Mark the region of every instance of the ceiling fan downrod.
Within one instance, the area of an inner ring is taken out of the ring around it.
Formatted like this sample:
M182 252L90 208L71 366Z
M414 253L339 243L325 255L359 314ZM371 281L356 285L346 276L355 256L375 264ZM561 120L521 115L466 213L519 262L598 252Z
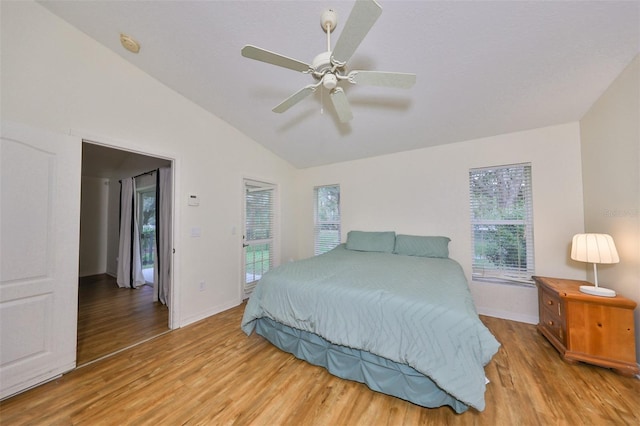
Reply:
M322 84L328 90L334 89L337 85L338 81L342 75L337 71L337 67L331 62L331 34L337 25L337 13L331 9L326 9L321 16L321 25L327 36L327 51L316 56L312 62L313 74Z
M337 24L337 13L331 9L327 9L322 13L321 18L321 25L323 29L327 34L327 51L331 51L331 47L330 38L331 32L336 28Z

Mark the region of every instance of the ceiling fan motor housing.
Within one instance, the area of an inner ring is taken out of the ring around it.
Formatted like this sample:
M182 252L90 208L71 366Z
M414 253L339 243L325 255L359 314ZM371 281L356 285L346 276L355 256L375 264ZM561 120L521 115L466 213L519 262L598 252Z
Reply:
M316 56L313 60L311 65L313 69L317 74L321 75L328 71L332 68L331 60L331 56L332 52L326 51L328 52L323 52Z

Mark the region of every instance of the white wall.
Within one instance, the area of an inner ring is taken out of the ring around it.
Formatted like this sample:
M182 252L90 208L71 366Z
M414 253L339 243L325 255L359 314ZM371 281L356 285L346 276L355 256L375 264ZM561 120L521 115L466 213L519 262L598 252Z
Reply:
M341 195L342 237L344 242L348 230L393 231L416 235L443 235L451 238L450 257L461 263L469 279L471 272L471 245L468 176L470 168L528 162L532 164L536 275L583 279L586 275L583 266L570 261L568 253L572 235L583 230L583 207L581 177L579 130L578 122L515 133L302 170L297 171L299 256L307 257L313 254L313 186L340 183ZM538 320L536 289L532 288L473 282L471 288L479 313L534 323Z
M83 176L81 182L80 252L79 257L79 277L106 273L107 269L107 260L108 210L109 184L108 179L88 177Z
M620 256L620 263L613 265L599 265L598 270L599 284L613 289L640 304L640 55L634 59L591 108L581 121L583 177L585 214L585 232L609 233L613 238ZM640 363L640 309L635 309L636 354ZM592 265L586 265L589 275L589 280L593 281Z
M176 210L174 279L178 289L173 325L184 325L240 303L241 233L232 234L232 228L241 229L242 177L246 176L277 183L283 212L292 212L292 195L293 167L221 120L171 90L35 3L31 2L1 2L1 51L2 119L21 123L59 133L73 132L94 141L164 158L175 159ZM287 258L294 255L295 235L281 226L281 254ZM201 198L200 207L187 207L187 193L197 193ZM201 238L190 238L193 227L201 228ZM283 223L293 223L292 213L287 213L281 219ZM205 292L198 291L198 282L206 281ZM78 141L78 153L82 144Z

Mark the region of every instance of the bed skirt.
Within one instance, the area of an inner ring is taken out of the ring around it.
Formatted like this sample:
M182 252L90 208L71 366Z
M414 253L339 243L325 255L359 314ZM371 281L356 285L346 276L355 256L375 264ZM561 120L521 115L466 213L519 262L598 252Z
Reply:
M449 405L459 414L469 409L467 405L457 400L442 390L429 378L407 365L400 364L368 352L330 343L318 335L286 326L270 319L262 317L256 320L256 333L262 336L278 348L312 364L326 368L330 373L338 377L366 384L372 390L391 395L424 407L432 408Z

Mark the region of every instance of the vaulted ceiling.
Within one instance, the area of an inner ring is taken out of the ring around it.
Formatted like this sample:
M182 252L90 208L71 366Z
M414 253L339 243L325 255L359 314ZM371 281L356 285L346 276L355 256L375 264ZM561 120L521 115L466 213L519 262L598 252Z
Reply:
M579 120L632 59L640 52L640 1L418 1L380 0L382 14L348 63L348 69L407 72L417 74L416 84L409 90L354 85L344 86L354 117L348 124L340 123L326 92L321 89L284 113L276 115L271 108L314 80L310 75L241 57L240 49L249 43L307 63L326 49L327 40L320 24L321 13L329 7L338 13L338 25L331 37L334 45L353 6L354 1L49 1L40 4L177 92L211 112L295 166L301 168L444 144ZM120 46L120 33L128 34L142 45L137 55Z

